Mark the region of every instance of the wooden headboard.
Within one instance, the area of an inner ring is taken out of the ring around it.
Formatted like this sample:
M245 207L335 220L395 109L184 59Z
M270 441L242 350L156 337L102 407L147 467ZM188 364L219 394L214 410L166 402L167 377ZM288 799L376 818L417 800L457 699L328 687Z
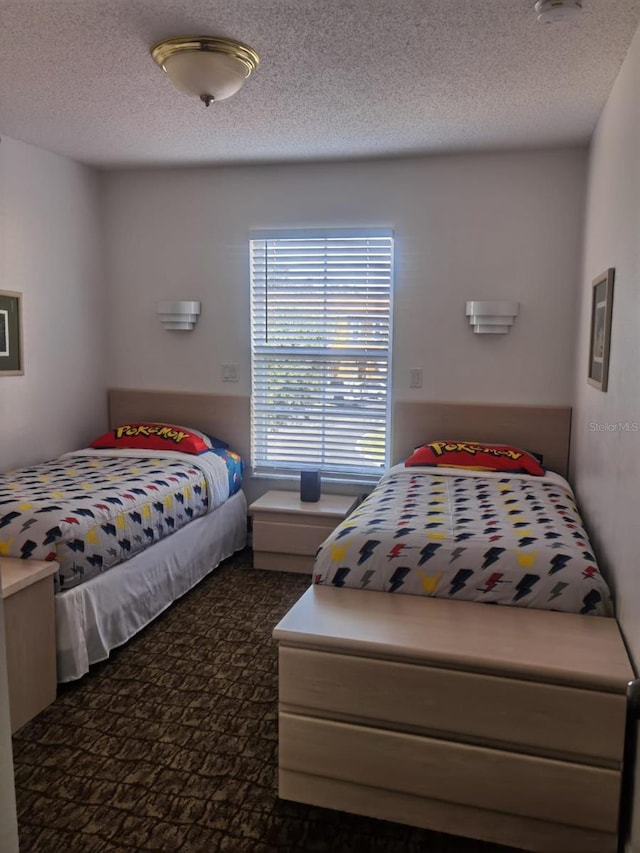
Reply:
M219 395L204 393L122 389L110 389L108 393L109 417L110 428L135 420L146 421L164 421L194 428L206 433L212 434L229 443L231 448L236 451L248 462L250 455L250 399L245 396Z
M392 437L392 463L408 457L415 447L428 441L445 439L485 441L495 443L508 443L543 454L545 465L567 477L572 409L568 407L397 401L393 408ZM216 435L227 442L249 462L250 456L250 398L245 396L220 395L204 393L122 389L112 389L108 391L110 428L134 420L165 421L192 427Z
M448 439L455 440L474 440L495 443L506 443L543 454L544 465L566 477L568 472L571 422L571 407L451 403L396 401L393 410L392 437L392 463L396 463L409 456L415 447L429 441Z

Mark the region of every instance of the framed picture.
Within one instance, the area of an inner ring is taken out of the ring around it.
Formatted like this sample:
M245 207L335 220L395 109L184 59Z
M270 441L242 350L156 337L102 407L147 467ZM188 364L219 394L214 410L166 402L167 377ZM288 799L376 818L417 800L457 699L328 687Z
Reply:
M614 279L614 268L609 268L606 272L594 279L592 289L592 302L588 382L595 387L602 391L607 391L608 381L609 361Z
M22 330L21 325L21 293L0 290L0 376L14 376L23 374Z

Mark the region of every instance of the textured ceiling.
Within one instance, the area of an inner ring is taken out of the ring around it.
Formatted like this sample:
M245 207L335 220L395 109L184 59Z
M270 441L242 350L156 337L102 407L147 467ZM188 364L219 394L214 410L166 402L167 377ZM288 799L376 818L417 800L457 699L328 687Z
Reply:
M545 26L538 24L531 0L209 0L0 0L0 132L95 165L267 162L407 154L411 153L584 144L588 141L640 19L640 0L583 0L584 10L576 22ZM149 47L160 38L187 33L222 35L246 42L260 54L261 66L236 96L207 108L177 92L149 56Z

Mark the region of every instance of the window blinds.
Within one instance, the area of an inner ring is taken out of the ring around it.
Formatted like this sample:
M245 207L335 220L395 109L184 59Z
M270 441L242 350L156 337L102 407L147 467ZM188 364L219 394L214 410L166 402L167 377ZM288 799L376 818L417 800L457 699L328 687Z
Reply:
M336 234L267 237L251 240L252 324L252 454L255 473L283 473L290 469L317 468L328 474L349 476L379 475L387 463L393 239L389 232Z

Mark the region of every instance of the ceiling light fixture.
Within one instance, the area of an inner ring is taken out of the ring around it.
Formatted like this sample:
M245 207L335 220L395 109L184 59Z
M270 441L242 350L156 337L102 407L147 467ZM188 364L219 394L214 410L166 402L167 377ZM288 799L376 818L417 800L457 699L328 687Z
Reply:
M224 38L207 36L177 36L160 41L151 48L151 54L156 63L164 70L175 87L189 96L200 99L208 107L212 101L224 100L239 91L247 77L259 66L259 56L253 49L242 43Z
M535 5L535 10L538 16L537 19L539 23L550 24L560 22L577 16L582 11L582 0L538 0Z

